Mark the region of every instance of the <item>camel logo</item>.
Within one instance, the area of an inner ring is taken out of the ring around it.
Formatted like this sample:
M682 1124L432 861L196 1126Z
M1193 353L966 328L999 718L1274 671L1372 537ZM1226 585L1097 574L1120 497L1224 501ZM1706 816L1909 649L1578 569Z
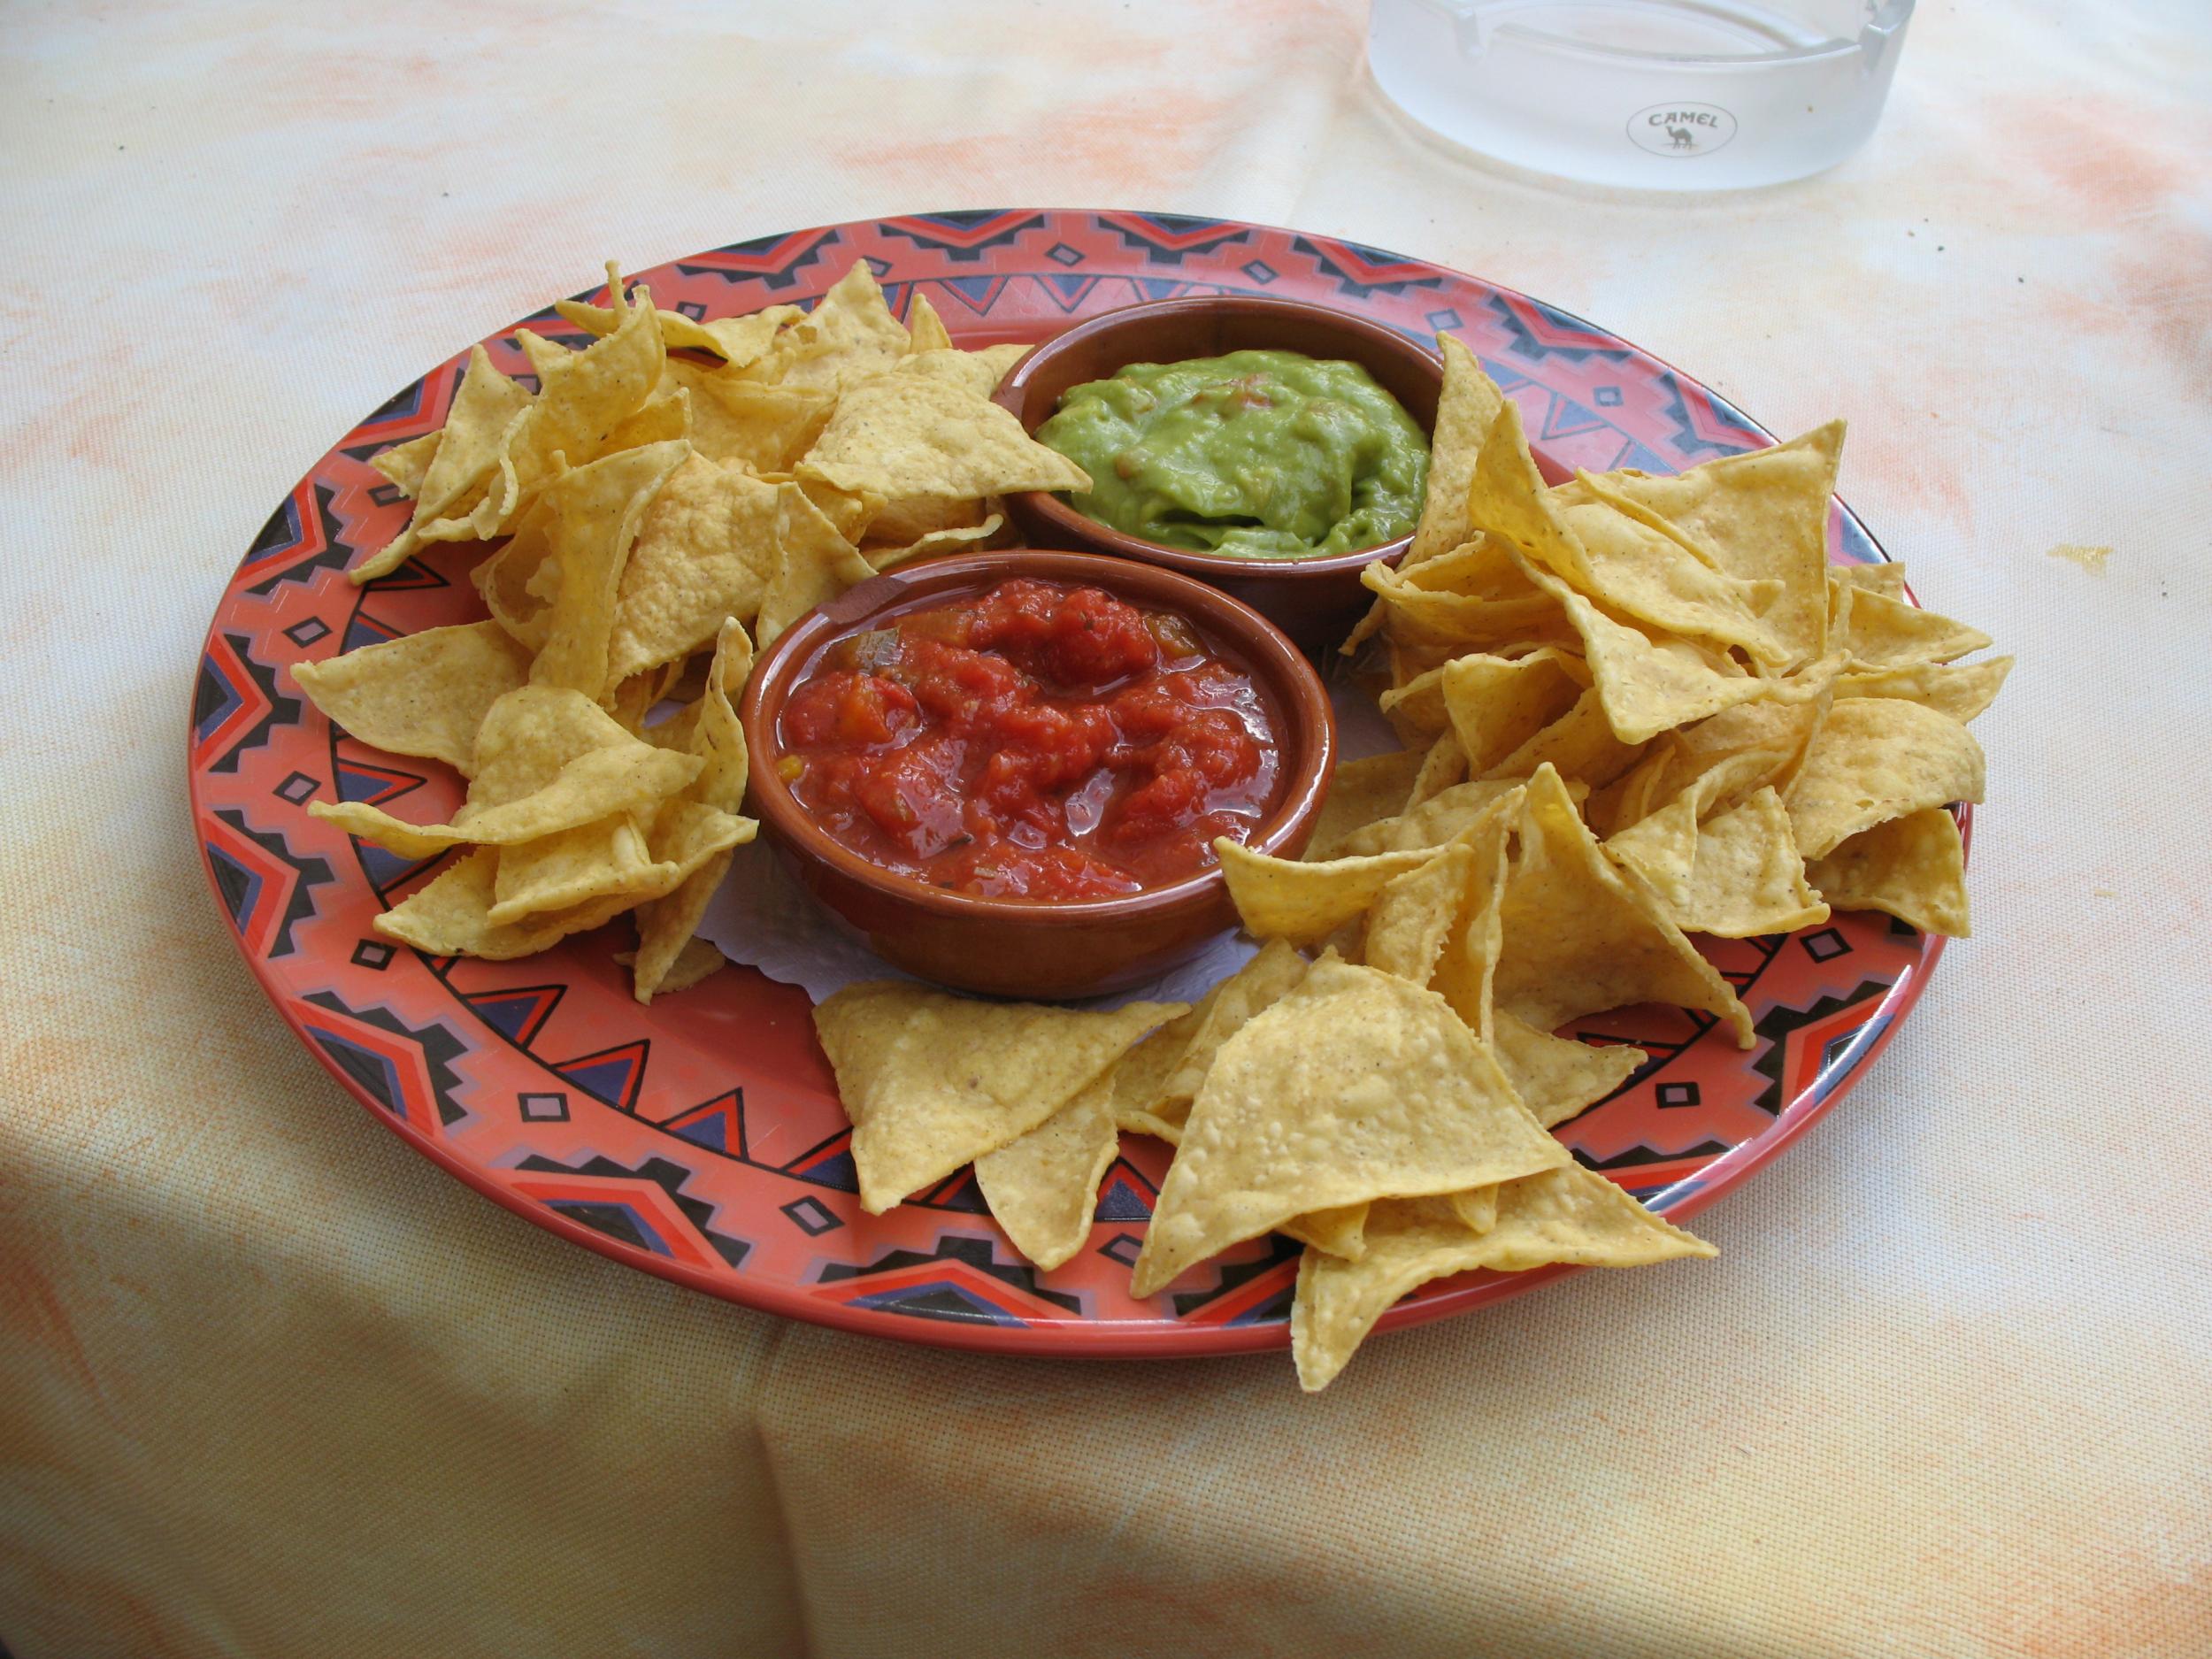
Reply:
M1692 158L1712 153L1726 145L1736 135L1737 121L1732 113L1717 106L1687 103L1649 106L1631 117L1626 126L1627 137L1640 148L1657 155L1677 158Z

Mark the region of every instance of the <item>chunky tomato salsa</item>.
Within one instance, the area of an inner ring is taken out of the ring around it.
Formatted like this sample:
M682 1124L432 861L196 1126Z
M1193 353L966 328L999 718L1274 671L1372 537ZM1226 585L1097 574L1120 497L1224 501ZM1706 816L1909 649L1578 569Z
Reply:
M896 618L826 645L787 701L779 722L780 772L818 826L876 864L955 891L1042 901L1097 899L1173 883L1213 864L1213 838L1248 839L1273 803L1279 766L1269 709L1252 674L1173 613L1143 610L1100 589L1019 579Z

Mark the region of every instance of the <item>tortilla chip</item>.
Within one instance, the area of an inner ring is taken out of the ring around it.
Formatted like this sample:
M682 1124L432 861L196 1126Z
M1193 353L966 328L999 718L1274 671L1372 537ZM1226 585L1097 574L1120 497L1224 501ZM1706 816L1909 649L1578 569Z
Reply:
M1114 1087L1111 1106L1118 1129L1161 1138L1173 1144L1179 1140L1181 1124L1187 1114L1187 1100L1171 1107L1159 1104L1165 1086L1219 995L1218 985L1191 1010L1153 1032L1123 1056L1111 1069Z
M466 777L474 772L476 734L490 708L526 680L530 658L495 621L431 628L319 662L294 664L290 672L296 683L320 711L355 738L388 752L443 760Z
M1113 1083L1110 1071L1083 1087L1041 1125L1006 1145L975 1159L976 1181L992 1214L1018 1250L1041 1269L1056 1269L1078 1252L1090 1233L1098 1184L1114 1157L1119 1140L1111 1108Z
M860 549L863 558L879 574L914 560L971 548L987 541L1004 526L1003 515L994 511L975 526L944 529L928 533L903 545L886 547L871 544Z
M876 574L868 563L798 485L777 484L777 568L761 601L756 631L760 647L764 649L789 626L816 606Z
M701 771L700 760L641 742L580 693L526 686L499 700L487 714L476 739L477 771L466 802L448 824L412 825L364 803L311 803L310 813L408 858L426 858L458 843L514 845L627 813L649 810L685 787Z
M1633 767L1647 745L1623 743L1615 734L1597 691L1586 689L1567 710L1479 775L1490 780L1527 778L1543 765L1551 764L1564 779L1588 786L1603 786Z
M1010 369L1032 349L1023 343L995 345L975 351L923 349L897 364L896 373L942 380L985 398L993 395Z
M1589 672L1576 657L1555 648L1545 648L1515 659L1479 653L1461 657L1436 671L1440 695L1448 722L1474 775L1484 776L1574 709L1590 684Z
M1540 591L1531 590L1506 597L1431 588L1414 580L1428 567L1408 574L1377 562L1363 570L1362 584L1376 594L1384 609L1381 628L1398 651L1401 664L1433 658L1437 663L1471 650L1486 650L1551 633L1563 635L1558 605Z
M373 918L374 930L434 956L464 955L494 960L511 959L547 949L563 937L603 925L627 906L626 897L596 900L571 910L533 915L518 925L501 926L488 922L500 855L498 848L484 847L474 849L395 908Z
M1146 1030L1187 1011L1183 1006L1136 1002L1111 1012L966 1000L903 981L873 981L846 987L814 1009L815 1024L854 1130L852 1146L864 1208L874 1215L1036 1128L1108 1067Z
M1955 817L1942 806L1933 806L1879 824L1848 838L1809 866L1807 874L1830 905L1842 910L1881 910L1924 933L1966 938L1970 933L1970 913L1965 885L1963 842Z
M1755 1042L1751 1016L1728 984L1668 918L1659 897L1639 875L1615 866L1582 822L1555 771L1540 769L1527 786L1516 853L1502 909L1502 941L1494 977L1495 1002L1546 1032L1580 1016L1630 1003L1656 1001L1709 1012L1734 1027L1740 1048Z
M1340 841L1387 818L1394 818L1402 808L1425 757L1419 751L1405 750L1339 763L1333 769L1329 790L1302 857L1310 863L1337 856Z
M1408 798L1408 810L1419 806L1467 779L1468 764L1466 756L1455 733L1448 730L1438 737L1426 754Z
M1287 941L1293 944L1315 944L1367 910L1390 879L1422 865L1432 855L1425 849L1305 863L1263 855L1223 836L1213 842L1232 896L1246 930L1257 939Z
M620 579L618 611L609 645L609 672L618 680L681 658L711 643L726 618L755 616L780 565L780 498L778 489L739 467L719 465L694 453L670 474L648 504Z
M1548 1130L1558 1126L1617 1091L1649 1059L1645 1050L1624 1044L1595 1046L1542 1032L1506 1010L1494 1010L1494 1052L1525 1105Z
M622 451L560 474L545 488L547 557L533 584L552 583L554 588L545 621L545 639L531 668L533 685L571 688L597 701L611 695L619 677L612 670L611 649L623 576L646 513L664 483L687 457L688 446L678 441Z
M1897 560L1826 566L1826 575L1830 581L1843 584L1862 591L1872 591L1893 599L1906 599L1906 565Z
M1852 669L1858 671L1895 669L1944 663L1988 647L1991 638L1977 629L1878 592L1860 588L1852 590L1844 641Z
M472 349L436 446L413 493L416 505L407 526L397 537L348 573L349 580L358 586L396 569L425 539L425 530L455 512L467 513L498 467L509 429L533 405L530 394L498 371L480 345Z
M1572 1164L1507 1183L1499 1188L1494 1224L1479 1234L1464 1225L1449 1198L1378 1202L1369 1213L1366 1251L1356 1263L1310 1250L1302 1262L1292 1318L1293 1349L1302 1388L1310 1393L1327 1386L1385 1310L1407 1293L1432 1279L1481 1268L1509 1272L1561 1262L1609 1268L1643 1265L1678 1256L1716 1255L1712 1247L1652 1214L1610 1180Z
M673 358L664 371L667 380L683 387L690 396L692 443L700 455L717 463L741 465L758 473L785 472L806 453L826 424L836 402L833 392L819 388L768 385Z
M1920 664L1846 673L1835 680L1834 697L1894 697L1922 703L1965 725L1992 704L2014 664L2015 658L2006 655L1976 664L1952 665Z
M785 328L761 357L744 368L727 371L767 383L836 392L891 368L909 350L908 330L890 313L867 262L857 259L805 317Z
M716 354L738 369L751 364L767 350L780 327L805 315L801 307L787 305L774 305L749 314L703 322L695 320L678 311L659 311L656 318L664 346L668 349L695 349ZM613 333L623 315L613 309L572 300L555 301L554 310L574 326L599 337Z
M1984 791L1985 759L1979 745L1962 724L1945 714L1916 703L1891 698L1851 698L1834 703L1785 795L1800 850L1808 860L1819 861L1852 836L1881 823L1956 801L1980 802Z
M1454 336L1440 333L1435 337L1442 359L1442 380L1432 441L1429 478L1424 509L1409 549L1409 559L1417 565L1468 541L1473 533L1468 515L1469 487L1480 449L1504 399L1499 388L1482 369L1473 352Z
M1387 882L1368 911L1363 953L1364 964L1426 987L1462 908L1477 861L1477 849L1463 841L1440 849L1424 864Z
M684 798L720 813L736 816L742 806L749 776L749 758L742 727L733 703L748 679L755 653L742 626L734 618L724 621L704 690L689 719L687 747L703 764ZM693 937L707 907L728 871L731 852L720 848L690 870L673 890L641 909L638 918L640 941L633 995L648 1003ZM680 819L655 825L653 847L657 857L688 864L692 849L683 842L688 826ZM736 846L750 842L757 830L755 821L739 817Z
M442 429L388 447L371 458L370 465L399 489L403 495L411 498L418 495L443 435Z
M1805 866L1793 837L1790 818L1778 793L1770 786L1758 790L1741 804L1710 818L1698 827L1694 864L1686 900L1670 910L1675 923L1685 931L1732 939L1792 932L1828 920L1830 904L1807 885Z
M1481 449L1470 486L1469 510L1474 523L1510 541L1520 553L1624 625L1704 646L1714 655L1736 646L1776 666L1786 653L1760 620L1760 610L1773 598L1773 586L1757 587L1724 574L1663 521L1640 511L1586 473L1556 488L1547 488L1528 449L1517 409L1503 403Z
M1823 590L1828 516L1844 434L1839 419L1778 446L1705 462L1675 477L1654 477L1632 472L1606 473L1598 481L1676 526L1717 558L1722 570L1739 580L1778 582L1780 591L1759 618L1770 635L1786 648L1786 659L1770 666L1780 669L1819 657L1826 650L1826 597Z
M941 318L925 294L918 287L912 290L907 324L909 334L908 356L912 357L925 351L952 349L952 341Z
M1778 763L1773 753L1756 748L1715 757L1706 770L1689 777L1673 799L1606 840L1605 851L1619 864L1637 871L1678 918L1692 902L1701 824L1765 787Z
M1445 846L1483 816L1495 802L1518 787L1516 780L1486 780L1452 786L1394 818L1380 820L1342 839L1337 856L1356 856Z
M795 475L850 491L872 491L887 498L924 497L966 501L1022 490L1088 490L1091 480L1079 466L1029 436L1016 416L994 403L940 379L890 374L848 388L812 449L795 469Z
M1133 1294L1151 1296L1198 1262L1301 1216L1385 1197L1449 1192L1556 1166L1567 1154L1523 1109L1495 1063L1441 998L1393 976L1323 956L1293 992L1254 1018L1219 1050L1191 1110L1133 1272Z
M626 812L503 849L495 879L494 900L487 918L494 927L518 924L536 914L564 911L603 898L619 898L628 904L667 887L676 878L672 867L655 863L636 817Z
M703 938L695 936L686 941L674 962L663 975L656 994L669 995L692 987L728 965L728 960L717 947ZM615 961L624 966L634 966L636 951L617 952Z
M1624 743L1640 743L1665 731L1714 715L1736 703L1775 694L1776 680L1753 678L1731 657L1690 640L1645 632L1613 618L1558 578L1524 559L1524 567L1532 581L1557 598L1582 643L1583 654L1615 734Z
M1314 1211L1283 1223L1275 1230L1308 1248L1354 1260L1364 1251L1364 1226L1371 1205L1363 1202Z
M1310 964L1288 944L1274 939L1234 974L1216 986L1198 1011L1201 1016L1173 1069L1161 1080L1150 1106L1156 1113L1187 1105L1197 1094L1222 1046L1255 1017L1288 995L1305 978Z
M665 358L649 294L641 288L633 291L622 324L603 341L545 365L539 395L511 419L499 442L495 472L488 478L484 496L467 515L423 524L420 534L425 541L483 540L507 531L560 472L564 459L569 467L580 468L603 453L609 436L645 403L660 383ZM610 265L611 284L619 280Z

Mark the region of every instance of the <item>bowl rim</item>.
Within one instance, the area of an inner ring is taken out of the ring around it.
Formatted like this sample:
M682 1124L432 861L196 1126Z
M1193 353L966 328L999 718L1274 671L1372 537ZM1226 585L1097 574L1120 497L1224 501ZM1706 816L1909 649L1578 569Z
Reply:
M749 750L749 795L763 827L801 856L830 865L847 879L943 918L1075 928L1164 916L1211 903L1226 883L1220 863L1165 886L1098 899L1060 901L987 896L943 888L885 868L828 835L807 813L777 769L776 725L806 659L819 647L890 608L936 590L977 587L1020 576L1102 588L1118 596L1181 610L1245 659L1289 728L1274 735L1285 769L1279 800L1244 845L1254 852L1274 853L1315 821L1330 788L1337 745L1333 705L1318 671L1278 626L1251 606L1197 579L1140 561L1087 551L1025 546L926 559L881 573L810 611L764 649L746 683L738 713ZM1150 595L1131 594L1130 588L1154 589Z
M1314 302L1263 296L1199 295L1142 301L1102 313L1040 342L1011 366L994 392L992 399L1012 414L1033 437L1035 427L1023 415L1022 404L1035 369L1071 345L1117 333L1148 318L1165 314L1234 311L1312 319L1383 350L1416 359L1435 378L1440 400L1443 373L1442 357L1414 339L1385 324ZM1376 561L1393 563L1409 549L1414 534L1324 557L1272 559L1240 557L1178 548L1128 534L1081 513L1050 491L1014 491L1010 498L1060 533L1115 556L1148 562L1204 580L1230 575L1317 580L1360 570ZM1425 428L1433 449L1434 424L1415 418Z

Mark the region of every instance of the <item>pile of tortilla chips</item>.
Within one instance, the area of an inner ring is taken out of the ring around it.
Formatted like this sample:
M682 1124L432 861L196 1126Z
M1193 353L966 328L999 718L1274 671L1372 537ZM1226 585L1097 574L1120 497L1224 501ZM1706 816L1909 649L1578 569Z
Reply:
M634 910L640 941L632 963L638 999L697 982L723 961L694 931L735 849L756 833L741 812L747 757L733 707L753 656L801 615L854 584L918 556L989 541L1004 523L996 498L1022 488L1087 488L1088 478L987 399L1021 346L961 352L918 293L907 326L890 313L866 264L856 264L810 312L787 305L710 323L658 310L610 265L607 305L560 302L556 310L594 342L575 350L524 330L516 336L539 382L534 393L501 373L480 347L472 351L442 430L380 453L372 463L415 503L404 531L350 573L357 584L388 573L424 546L475 541L489 551L472 573L492 619L426 632L293 669L302 690L354 737L394 752L443 759L469 779L468 800L448 825L410 824L366 805L316 803L310 810L407 857L466 847L465 856L376 922L379 931L431 952L511 958ZM673 718L649 724L649 713L687 689L692 700Z
M1304 1243L1291 1332L1302 1385L1325 1387L1393 1302L1437 1276L1562 1263L1622 1267L1714 1252L1572 1158L1550 1131L1620 1087L1647 1056L1552 1034L1582 1015L1641 1002L1692 1009L1753 1045L1749 1012L1686 935L1751 936L1816 925L1834 908L1883 910L1929 932L1966 932L1962 847L1949 803L1980 799L1984 760L1964 725L1995 696L2010 660L1955 665L1986 638L1905 602L1896 565L1831 571L1824 550L1841 426L1663 480L1628 472L1545 484L1514 410L1459 342L1449 338L1426 511L1402 565L1365 572L1377 603L1348 644L1384 659L1382 703L1405 749L1341 766L1307 856L1292 862L1217 842L1232 897L1261 952L1193 1009L1139 1002L1110 1013L971 1001L900 982L851 987L815 1010L849 1114L864 1207L879 1213L973 1161L984 1198L1018 1248L1047 1269L1068 1260L1087 1238L1097 1184L1124 1129L1164 1138L1177 1147L1133 1273L1133 1293L1150 1296L1214 1254L1273 1230Z

